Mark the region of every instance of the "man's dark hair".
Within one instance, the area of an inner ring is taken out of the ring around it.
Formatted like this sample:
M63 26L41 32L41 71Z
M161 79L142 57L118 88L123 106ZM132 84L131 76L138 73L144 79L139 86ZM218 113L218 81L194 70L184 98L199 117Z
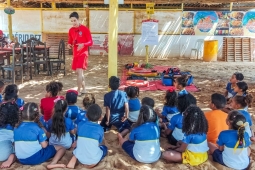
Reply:
M222 95L218 93L215 93L211 95L211 100L212 104L214 104L217 109L221 109L225 107L226 103L226 98Z
M77 19L79 19L79 16L77 12L72 12L69 16L69 18L74 17Z

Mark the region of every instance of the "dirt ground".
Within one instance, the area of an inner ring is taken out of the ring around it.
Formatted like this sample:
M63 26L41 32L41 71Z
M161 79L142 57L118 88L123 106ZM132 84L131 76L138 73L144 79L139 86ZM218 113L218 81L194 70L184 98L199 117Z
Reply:
M208 105L210 101L210 94L217 92L224 93L226 83L227 83L233 73L238 71L243 73L245 77L245 81L249 84L249 91L255 96L254 86L255 82L255 63L244 63L214 62L204 62L200 60L178 59L174 58L170 58L167 60L150 59L149 62L154 65L177 66L183 71L190 71L194 78L194 84L202 91L198 92L192 93L198 100L198 106L202 108L205 111L209 110ZM173 169L173 170L198 169L210 170L219 169L225 170L226 168L217 164L210 160L203 164L197 167L193 167L181 164L173 164L167 163L161 159L157 162L153 164L141 164L131 159L121 148L118 144L116 133L116 131L112 130L109 132L105 133L105 142L109 149L108 155L95 169L114 170L112 169L135 170L143 170L152 169L156 170ZM61 81L64 85L63 95L65 95L65 91L72 88L76 89L76 77L74 72L70 68L71 56L67 56L67 74L64 78L62 74L52 76L54 77L40 75L22 84L19 84L20 92L19 96L27 102L37 102L39 105L40 99L45 95L45 87L47 83L53 80ZM88 93L92 93L96 95L96 103L103 107L103 97L106 92L107 94L108 82L107 73L108 67L107 56L90 56L89 61L89 67L85 73L86 79L86 88ZM162 107L163 103L164 91L146 91L141 93L139 98L141 99L146 96L151 97L155 100L157 106ZM120 76L124 65L128 63L139 62L140 60L144 61L143 57L120 56L118 63L118 76ZM35 170L46 169L47 162L37 166L23 166L16 162L10 169L37 169ZM255 169L255 143L252 146L251 162L250 169ZM72 151L67 151L67 152L60 162L67 164L72 155ZM166 144L166 140L162 138L161 142L162 150ZM77 105L81 106L82 98L79 98ZM75 169L82 169L82 165L78 165ZM250 108L250 113L254 114L254 109Z

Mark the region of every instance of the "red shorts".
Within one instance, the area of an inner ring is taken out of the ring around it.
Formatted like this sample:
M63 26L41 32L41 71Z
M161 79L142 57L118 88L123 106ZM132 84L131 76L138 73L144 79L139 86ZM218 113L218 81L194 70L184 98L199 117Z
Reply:
M86 70L88 65L88 51L76 51L76 49L74 49L72 65L72 70L75 70L80 68L81 69Z

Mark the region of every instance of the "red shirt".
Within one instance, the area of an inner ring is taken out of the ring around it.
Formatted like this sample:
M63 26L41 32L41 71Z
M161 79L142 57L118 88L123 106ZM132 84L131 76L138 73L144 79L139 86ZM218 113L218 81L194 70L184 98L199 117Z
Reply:
M53 110L55 104L54 100L58 98L64 99L64 97L62 96L57 96L55 97L50 97L42 98L41 101L40 107L41 111L44 116L44 120L47 121L51 118Z
M78 26L80 27L73 27L69 29L69 34L68 44L74 45L73 46L73 51L74 57L84 56L84 53L87 57L88 55L88 47L93 45L92 37L89 29L86 27L82 25ZM77 51L77 49L78 45L76 44L80 44L82 43L84 44L84 48L79 51Z

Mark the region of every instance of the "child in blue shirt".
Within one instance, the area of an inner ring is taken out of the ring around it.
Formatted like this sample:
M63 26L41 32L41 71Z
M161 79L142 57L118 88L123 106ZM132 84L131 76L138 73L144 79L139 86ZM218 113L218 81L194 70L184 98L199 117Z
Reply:
M164 131L161 132L166 134L165 135L167 136L168 140L171 145L176 145L178 141L182 141L184 136L184 134L182 130L183 122L183 114L186 109L191 105L196 105L196 99L192 94L188 93L189 94L178 96L178 98L177 107L180 112L180 113L172 117L168 125L162 124L166 126L164 126Z
M18 97L18 88L16 84L10 84L12 85L7 85L4 91L4 102L13 101L15 101L19 108L21 108L25 103L23 99L19 98Z
M69 162L67 166L69 168L74 169L76 164L77 160L87 168L92 168L96 166L107 154L108 150L106 146L102 145L102 144L104 137L104 131L102 127L97 123L102 117L102 111L100 107L96 104L92 104L88 109L86 114L88 121L82 121L78 124L78 128L77 133L78 133L77 146L73 152L73 156Z
M177 95L176 91L172 88L168 90L167 89L165 96L165 101L163 109L163 110L160 114L160 110L157 108L155 109L157 110L155 110L158 116L159 117L161 118L163 122L169 122L173 116L179 113L179 112L176 106L177 106Z
M26 103L23 108L22 115L22 121L14 131L15 153L17 158L21 164L26 165L35 165L40 164L48 160L53 157L51 163L47 167L48 169L59 168L63 168L67 167L63 164L56 164L62 157L65 153L65 148L58 146L48 145L47 139L46 135L44 131L39 125L39 109L37 103Z
M198 107L193 105L192 105L187 108L183 114L183 125L182 130L184 134L184 136L183 140L179 141L177 146L169 146L170 150L163 152L162 157L164 159L170 162L189 164L192 166L196 166L201 164L205 162L208 158L207 150L208 151L209 150L207 142L207 137L206 135L208 131L208 124L207 120L204 115L203 111Z
M65 114L65 118L66 117L74 121L75 121L78 115L81 111L80 107L79 107L76 105L75 104L77 103L78 91L74 90L68 90L66 94L66 100L68 104L68 106L67 110Z
M136 123L132 129L130 134L129 136L129 140L123 138L121 134L118 134L119 142L123 149L130 157L139 162L144 163L152 163L157 162L161 155L160 147L160 143L159 138L160 138L159 129L156 123L157 117L156 113L153 110L150 106L146 105L142 105L138 119Z
M1 163L0 168L9 168L15 160L16 158L14 152L13 142L14 140L13 135L13 131L16 124L18 123L19 119L19 109L16 103L8 102L7 102L0 105L0 162L2 162L2 165Z
M87 121L87 117L86 116L87 110L89 107L90 106L93 104L95 104L95 95L93 94L89 94L91 95L86 95L83 100L82 105L83 103L84 110L81 110L81 111L77 116L75 123L76 127L79 123L79 122L83 121Z
M245 129L246 126L249 126L244 116L238 112L236 111L231 111L228 116L227 120L226 121L229 127L229 130L222 131L219 136L217 142L218 146L215 145L209 142L210 151L211 155L212 153L213 161L217 162L222 165L226 166L233 169L240 170L248 168L250 161L249 157L250 153L250 149L249 147L251 143L250 142L249 136Z
M125 88L125 91L129 99L128 100L129 112L127 120L131 128L131 126L137 121L139 114L141 106L141 104L139 98L138 99L139 93L139 87L133 86L129 86ZM123 137L127 134L129 133L130 129L126 129L121 132L121 133Z
M178 77L174 80L174 84L175 88L179 91L178 94L178 96L180 96L188 94L188 92L185 88L187 85L188 79L188 75L184 74L185 75L180 75L182 76Z
M230 80L227 84L226 87L225 96L227 99L227 100L236 95L236 91L235 93L234 88L235 87L237 82L242 81L244 78L243 74L238 72L234 73L231 77Z
M5 87L5 85L3 81L0 81L0 105L3 101L3 99L2 94Z
M236 95L232 100L231 105L233 109L238 110L238 112L242 114L246 119L246 122L250 125L245 127L246 131L248 134L251 140L251 141L255 141L254 132L253 134L252 125L252 120L251 116L249 112L245 110L245 106L246 108L249 102L250 104L252 101L252 97L251 95L243 96L238 96Z
M118 90L118 89L120 85L120 79L115 76L111 76L109 79L109 87L110 87L112 91L104 95L104 106L106 109L106 113L103 119L100 124L103 128L105 132L106 131L111 128L112 124L113 125L117 128L119 132L121 132L125 129L129 129L129 122L128 124L127 119L129 116L129 109L127 96L126 92L125 92Z
M69 149L74 141L75 137L76 130L75 129L74 122L70 119L65 117L64 114L67 109L67 103L65 100L59 99L55 104L54 108L54 112L51 119L48 122L48 127L47 131L50 133L46 135L49 137L49 144L52 145L56 145L64 147L65 149Z

